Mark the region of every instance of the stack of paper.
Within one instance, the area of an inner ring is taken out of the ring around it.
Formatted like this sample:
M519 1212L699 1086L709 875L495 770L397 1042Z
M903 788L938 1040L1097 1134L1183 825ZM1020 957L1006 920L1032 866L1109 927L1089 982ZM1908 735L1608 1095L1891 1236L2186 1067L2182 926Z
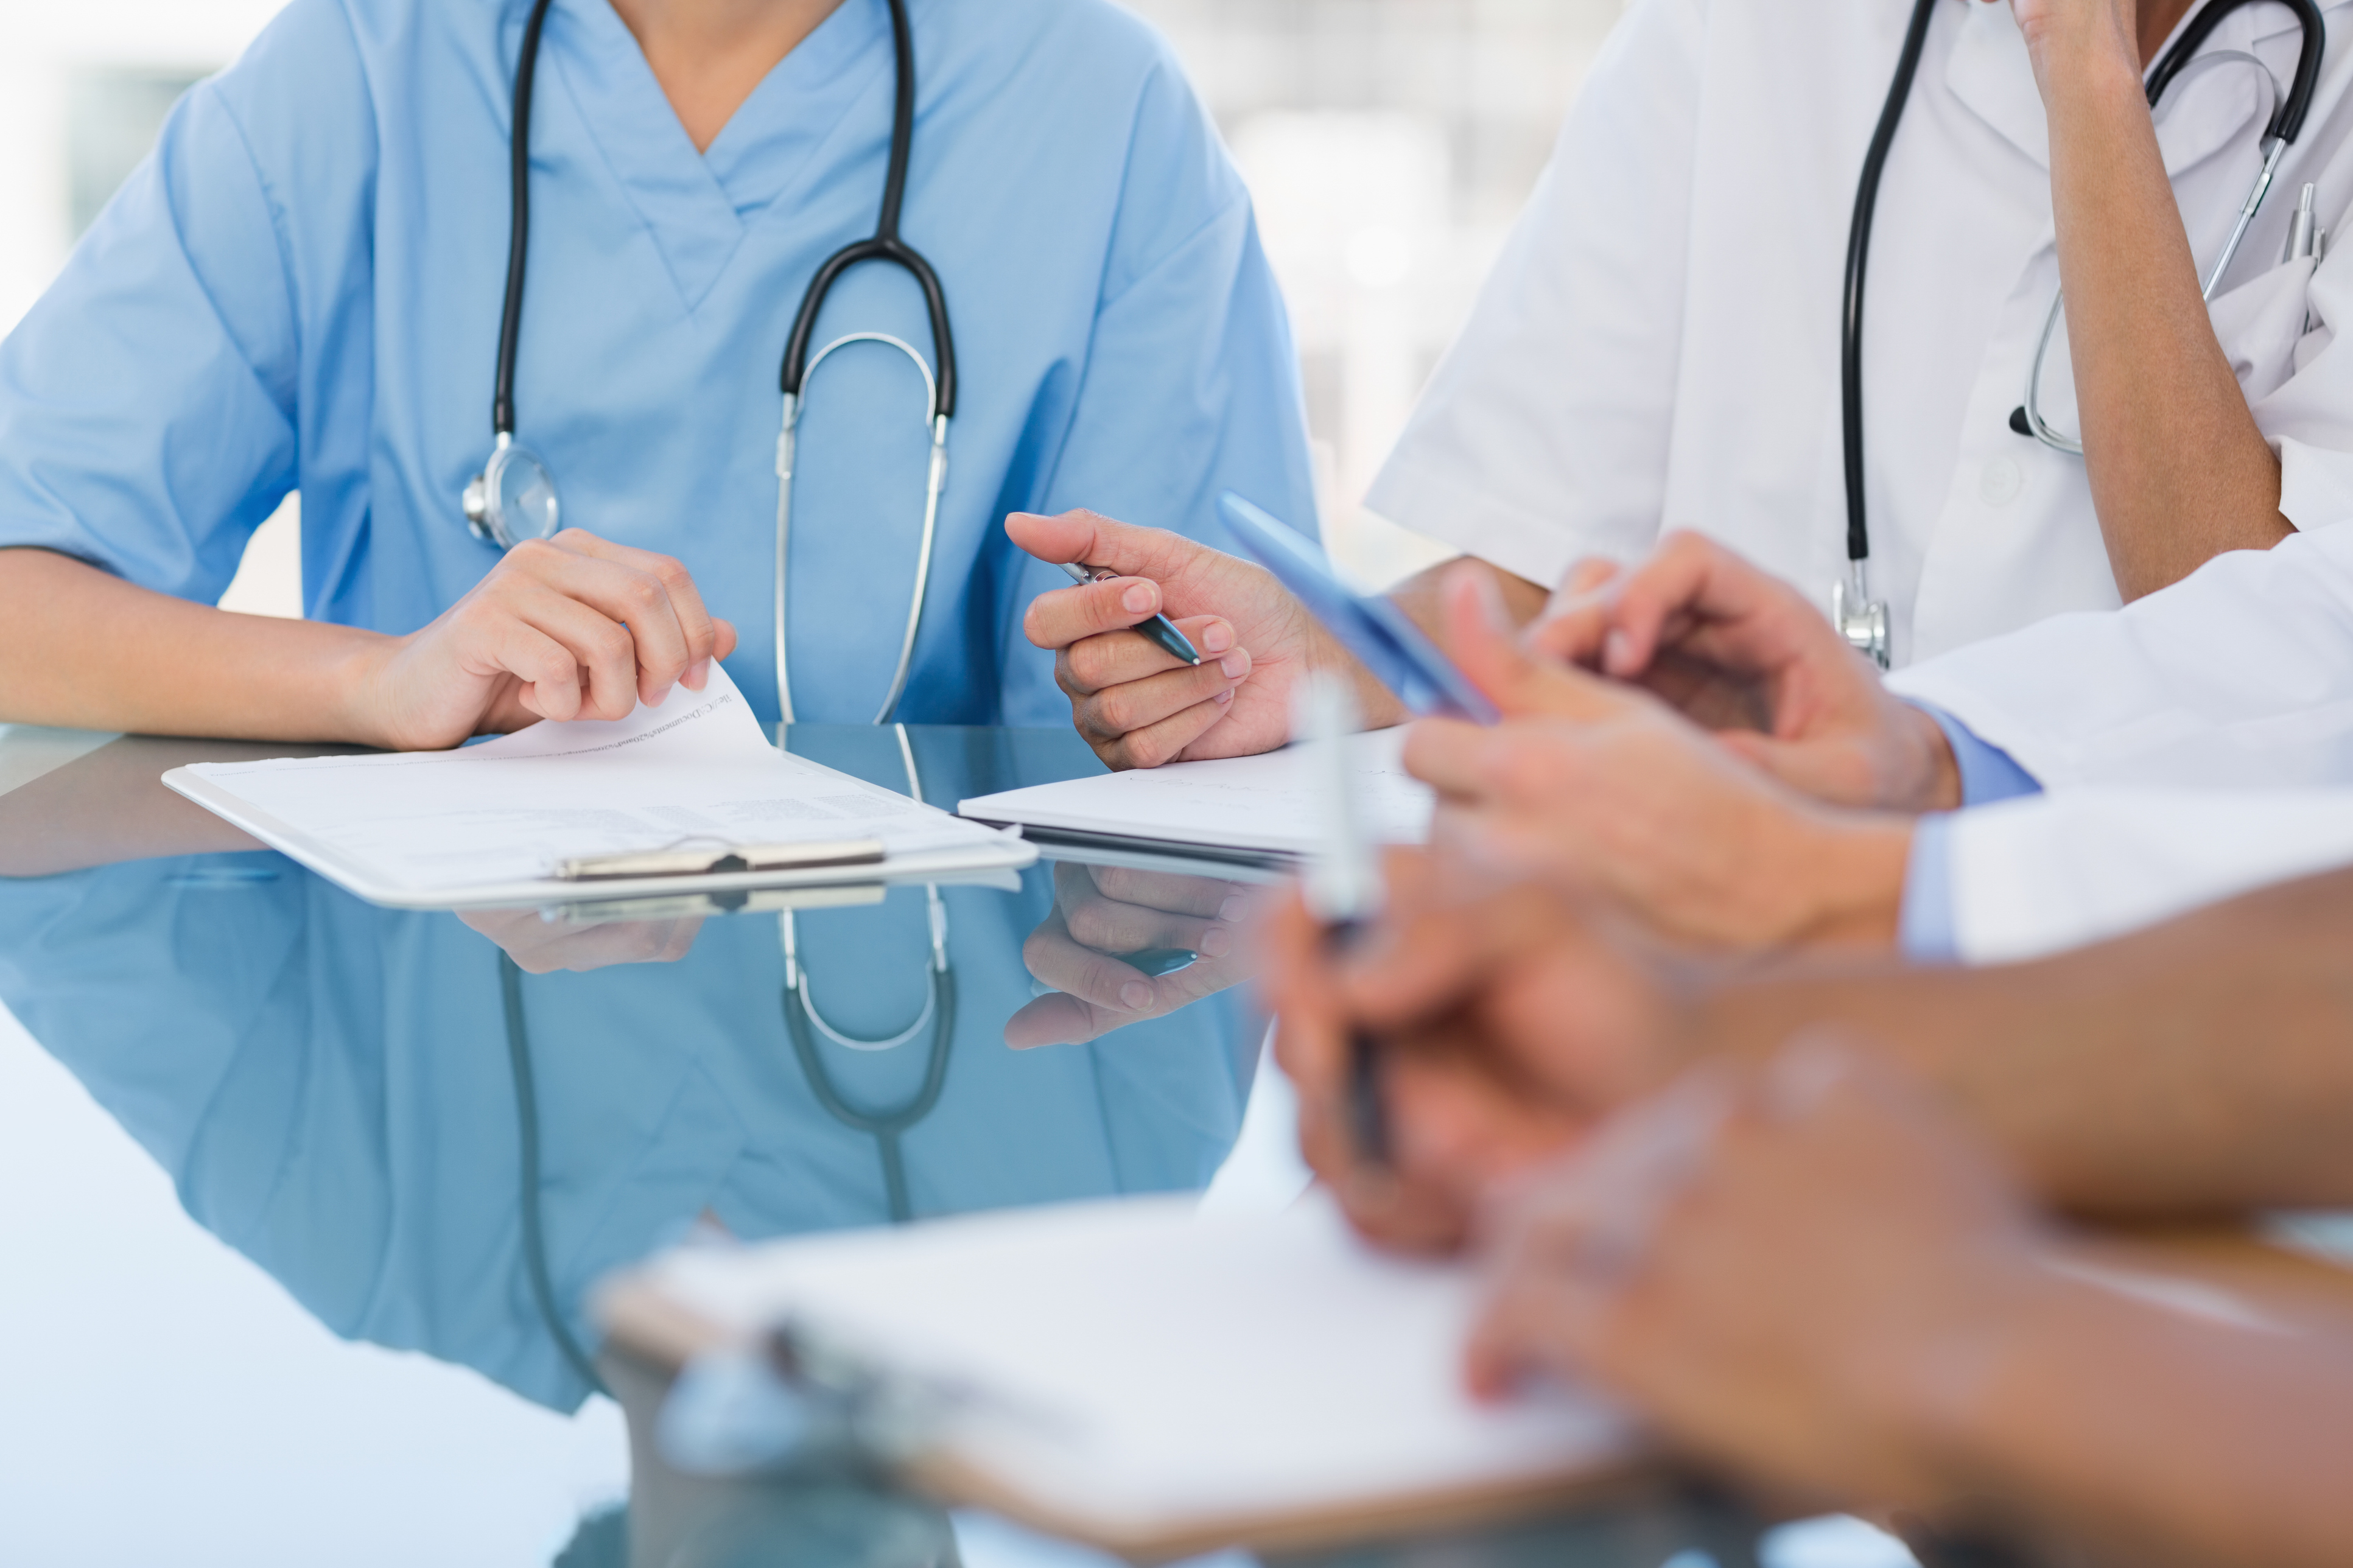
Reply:
M192 764L164 774L165 784L362 897L390 906L445 908L594 897L609 900L641 891L677 893L1018 867L1036 858L1029 846L773 746L723 669L716 666L703 692L676 687L664 702L617 721L544 722L497 740L449 752ZM830 843L880 840L887 858L862 871L752 872L581 883L555 880L552 872L565 859L699 846Z
M981 822L1012 824L1066 833L1303 856L1317 852L1324 838L1321 795L1300 746L1254 756L1168 765L1049 784L962 801L958 815ZM1382 842L1409 844L1426 841L1433 805L1432 791L1406 773L1401 761L1405 728L1360 734L1350 739L1370 830Z
M1151 1199L1065 1206L726 1250L682 1249L604 1291L598 1310L618 1341L659 1355L746 1337L780 1322L881 1370L971 1392L917 1464L918 1474L951 1500L980 1503L1059 1533L1147 1558L1239 1543L1328 1539L1525 1505L1623 1469L1633 1455L1623 1421L1599 1402L1562 1393L1498 1406L1477 1404L1462 1389L1461 1350L1477 1306L1474 1282L1461 1266L1383 1256L1356 1238L1329 1203L1314 1195L1286 1212L1203 1216L1193 1199Z

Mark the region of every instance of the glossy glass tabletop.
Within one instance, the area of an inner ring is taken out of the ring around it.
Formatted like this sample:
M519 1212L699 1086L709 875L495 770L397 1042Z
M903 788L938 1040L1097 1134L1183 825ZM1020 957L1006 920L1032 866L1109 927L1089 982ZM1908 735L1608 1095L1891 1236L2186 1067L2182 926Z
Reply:
M1270 1100L1243 1137L1262 1042L1238 931L1257 887L1234 874L1054 861L978 883L840 889L731 912L691 902L563 912L403 913L366 905L164 790L157 775L182 762L286 750L161 740L88 741L21 730L1 737L0 994L20 1028L0 1041L0 1561L35 1563L548 1563L1079 1564L1090 1554L843 1478L719 1484L669 1474L647 1438L659 1381L600 1352L585 1303L596 1281L701 1228L752 1239L1112 1194L1216 1190L1209 1202L1282 1203L1302 1181ZM1097 770L1069 732L913 728L793 729L792 750L935 804ZM1697 1546L1729 1565L1747 1552L1738 1511L1675 1488L1542 1525L1350 1554L1346 1560L1658 1564Z

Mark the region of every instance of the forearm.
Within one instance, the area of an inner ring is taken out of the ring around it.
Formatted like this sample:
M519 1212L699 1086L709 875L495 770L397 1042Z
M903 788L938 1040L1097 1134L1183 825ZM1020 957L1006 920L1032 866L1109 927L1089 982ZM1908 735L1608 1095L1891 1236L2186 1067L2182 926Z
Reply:
M2328 1331L2280 1331L2203 1320L2054 1270L1981 1342L1935 1349L1918 1358L1929 1466L1952 1499L1995 1498L2026 1513L2026 1523L2088 1546L2103 1560L2151 1564L2333 1564L2353 1560L2353 1510L2343 1506L2343 1457L2353 1448L2353 1341Z
M1444 635L1440 587L1444 578L1458 566L1468 564L1479 570L1494 584L1514 624L1525 626L1545 610L1550 593L1538 584L1472 556L1455 557L1411 575L1390 589L1388 595L1423 632L1443 644Z
M2086 467L2096 511L2119 589L2128 601L2179 581L2218 552L2274 545L2292 530L2279 510L2280 469L2217 340L2139 79L2130 62L2088 46L2052 42L2037 58L2049 110L2053 205L2069 343L2077 390Z
M2353 940L2353 872L2265 890L2127 937L2035 963L1975 970L1915 970L1891 963L1774 965L1710 987L1695 1005L1694 1049L1765 1053L1807 1025L1831 1023L1889 1051L1942 1087L2049 1200L2078 1212L2126 1215L2238 1213L2253 1207L2353 1205L2353 1147L2342 1131L2353 1118L2353 975L2342 960Z
M347 741L373 743L354 700L368 664L392 638L343 626L234 614L143 589L82 563L43 550L18 548L0 552L0 721L127 731L290 742Z

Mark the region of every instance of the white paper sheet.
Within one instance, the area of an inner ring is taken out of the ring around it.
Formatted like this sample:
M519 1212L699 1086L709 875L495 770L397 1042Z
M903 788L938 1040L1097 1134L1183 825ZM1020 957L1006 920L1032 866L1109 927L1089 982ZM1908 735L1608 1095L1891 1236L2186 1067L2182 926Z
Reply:
M1495 1406L1474 1402L1463 1389L1461 1352L1477 1305L1475 1282L1463 1267L1380 1255L1356 1238L1323 1194L1282 1212L1202 1216L1191 1198L1128 1200L938 1222L906 1230L785 1241L741 1250L681 1250L656 1263L654 1282L676 1301L712 1323L747 1332L787 1320L873 1364L978 1392L945 1439L958 1458L1049 1514L1092 1524L1104 1540L1182 1529L1190 1521L1309 1514L1526 1479L1574 1477L1625 1457L1630 1442L1623 1420L1599 1400L1563 1393Z
M404 902L485 890L613 898L615 885L581 886L548 880L557 860L712 841L716 845L881 839L892 864L1018 865L1032 852L935 808L775 748L723 670L715 665L705 691L675 688L664 702L617 721L543 722L512 735L452 752L195 764L167 774L165 783L368 898Z
M1308 855L1322 846L1318 792L1301 747L1249 757L1174 764L1045 784L962 801L958 814L978 820L1222 847ZM1385 843L1414 844L1428 838L1433 797L1429 788L1405 773L1401 760L1404 727L1352 737L1371 829Z

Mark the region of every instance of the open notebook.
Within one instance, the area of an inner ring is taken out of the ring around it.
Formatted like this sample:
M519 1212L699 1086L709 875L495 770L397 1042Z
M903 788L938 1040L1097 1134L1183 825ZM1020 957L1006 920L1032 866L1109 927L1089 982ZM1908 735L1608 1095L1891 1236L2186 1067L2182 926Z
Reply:
M879 1370L973 1391L922 1451L915 1475L949 1501L986 1505L1036 1527L1138 1558L1165 1558L1229 1545L1300 1544L1504 1513L1621 1476L1636 1456L1624 1422L1600 1402L1562 1394L1502 1406L1476 1405L1461 1391L1461 1350L1476 1306L1473 1281L1461 1267L1386 1257L1356 1239L1329 1202L1314 1194L1279 1214L1200 1215L1195 1198L1120 1200L934 1222L915 1227L671 1253L604 1288L596 1310L617 1342L670 1363L784 1322Z
M1038 842L1052 844L1061 834L1297 857L1314 853L1323 842L1322 798L1301 746L1276 752L1091 776L963 800L958 815L984 823L1020 825ZM1405 773L1401 759L1406 730L1401 727L1352 736L1349 741L1374 836L1388 843L1420 843L1428 837L1433 798L1430 789Z
M675 687L663 702L616 721L543 722L505 737L452 751L190 764L163 775L169 787L366 900L393 907L445 908L737 891L753 889L984 872L1029 864L1034 847L772 745L723 668L714 664L703 692ZM737 846L778 847L840 846L857 860L795 868L562 879L555 873L564 861L668 851L715 859Z

